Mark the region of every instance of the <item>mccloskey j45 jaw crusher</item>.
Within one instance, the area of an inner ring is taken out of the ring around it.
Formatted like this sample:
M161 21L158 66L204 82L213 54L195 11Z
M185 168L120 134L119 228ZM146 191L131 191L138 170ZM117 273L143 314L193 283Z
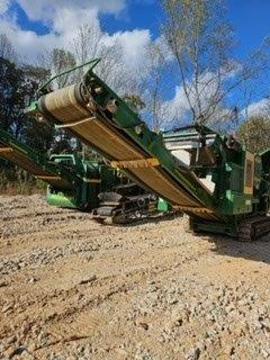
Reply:
M270 151L259 154L253 154L245 150L237 140L230 136L222 136L206 127L197 125L172 131L162 135L151 132L139 116L114 91L95 74L94 68L100 60L93 60L88 70L79 83L54 91L48 90L49 82L40 90L37 100L30 105L29 111L49 121L64 127L81 140L95 149L110 161L111 167L123 170L133 181L171 203L176 208L189 215L191 227L196 231L205 231L226 234L237 237L243 241L253 240L269 232L270 228L270 219L267 215L269 209L270 181L269 175Z

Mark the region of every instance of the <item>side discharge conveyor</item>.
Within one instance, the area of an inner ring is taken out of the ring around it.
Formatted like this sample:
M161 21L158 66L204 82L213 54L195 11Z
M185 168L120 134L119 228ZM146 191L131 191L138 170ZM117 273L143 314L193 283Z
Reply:
M47 202L51 205L64 208L74 208L94 213L94 218L100 222L113 223L124 223L148 216L157 211L158 203L157 197L147 192L131 181L117 170L110 167L101 161L87 160L83 159L75 153L53 154L48 158L45 154L41 154L15 139L11 134L0 129L0 158L10 161L25 170L36 178L41 180L48 184L47 191ZM161 210L160 212L170 212L167 210Z
M114 182L114 174L106 174L106 165L104 167L97 162L90 162L83 161L80 157L75 154L53 154L48 158L45 154L41 154L24 144L15 139L11 134L0 129L0 158L7 160L25 170L36 178L43 181L48 184L47 193L47 200L49 204L60 207L75 208L83 210L92 210L98 206L98 195L101 190L101 176L106 176L106 181L102 182L104 186L111 186Z
M53 91L47 90L48 84L40 90L38 100L31 105L29 111L68 130L85 143L94 148L110 161L112 167L123 170L132 180L171 203L176 208L190 215L192 228L196 231L207 231L230 234L244 240L250 240L270 230L269 218L265 216L268 209L267 200L269 196L269 178L264 169L268 166L267 155L264 155L265 164L263 169L262 158L246 152L236 140L230 137L222 136L205 127L197 126L183 129L162 135L150 131L140 117L95 74L93 70L98 61L94 60L90 69L85 75L80 83Z
M51 185L55 187L59 187L65 189L71 189L73 180L69 173L63 169L57 169L54 164L49 164L49 163L45 156L42 156L26 145L21 143L15 139L12 135L5 131L0 128L0 157L13 163L24 169L38 179L42 180Z

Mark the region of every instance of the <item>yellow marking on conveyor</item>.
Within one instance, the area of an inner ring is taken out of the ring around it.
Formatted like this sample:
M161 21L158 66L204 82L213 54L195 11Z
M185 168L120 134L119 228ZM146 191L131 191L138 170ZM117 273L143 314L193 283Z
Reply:
M35 175L36 178L42 180L46 181L51 180L60 180L58 181L62 180L61 177L57 176L41 175Z
M97 184L101 183L101 179L89 179L83 178L83 181L88 183Z
M1 154L5 154L12 153L14 150L12 148L8 147L3 147L5 148L0 148L0 152Z
M196 213L201 213L214 214L213 210L203 207L198 208L196 207L192 207L178 206L174 206L174 208L180 210L184 212L190 211Z
M123 169L142 168L155 167L160 165L160 163L158 159L154 158L150 158L150 159L137 160L125 161L113 161L111 162L111 166L112 168Z

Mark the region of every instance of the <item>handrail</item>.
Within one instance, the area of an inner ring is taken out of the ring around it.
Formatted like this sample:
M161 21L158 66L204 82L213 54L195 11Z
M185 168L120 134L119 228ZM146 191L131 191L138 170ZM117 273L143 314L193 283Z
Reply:
M96 58L98 59L93 59L90 61L86 63L79 65L68 70L66 70L61 73L56 75L51 78L37 90L37 94L41 94L40 93L44 94L44 89L46 90L49 84L56 79L63 76L68 74L79 69L92 64L92 65L89 70L90 71L92 71L98 64L101 60L100 58Z

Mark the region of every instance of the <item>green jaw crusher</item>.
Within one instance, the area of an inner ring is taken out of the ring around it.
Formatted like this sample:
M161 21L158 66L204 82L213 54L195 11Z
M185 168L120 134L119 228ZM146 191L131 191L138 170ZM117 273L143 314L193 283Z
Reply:
M259 155L248 153L233 137L220 135L205 127L199 126L184 128L162 135L151 132L139 116L106 84L94 73L94 67L99 61L94 59L90 68L79 83L54 91L49 90L47 84L39 92L37 101L32 104L29 111L37 116L64 127L74 135L95 149L110 161L110 166L124 171L134 182L172 204L173 207L189 215L192 228L196 231L205 231L228 234L244 241L255 239L270 231L270 219L267 215L269 204L270 185L269 174L269 152Z
M56 154L50 156L50 162L59 168L64 169L72 174L73 185L70 189L66 189L49 185L47 188L47 202L51 205L63 208L73 208L85 211L90 211L97 207L98 207L98 195L103 189L102 187L106 186L108 181L112 185L115 179L113 173L108 173L103 170L107 170L106 166L96 161L86 161L81 159L81 157L76 154L62 154L54 155Z
M196 175L201 184L211 195L214 201L215 211L219 215L221 220L212 222L206 221L197 217L191 217L190 224L194 231L204 231L228 234L232 236L238 236L241 241L248 241L267 233L270 229L270 219L267 215L269 208L270 184L269 170L270 160L270 150L262 154L252 154L243 148L241 144L232 136L222 136L206 127L198 126L191 126L164 133L164 145L177 159Z

